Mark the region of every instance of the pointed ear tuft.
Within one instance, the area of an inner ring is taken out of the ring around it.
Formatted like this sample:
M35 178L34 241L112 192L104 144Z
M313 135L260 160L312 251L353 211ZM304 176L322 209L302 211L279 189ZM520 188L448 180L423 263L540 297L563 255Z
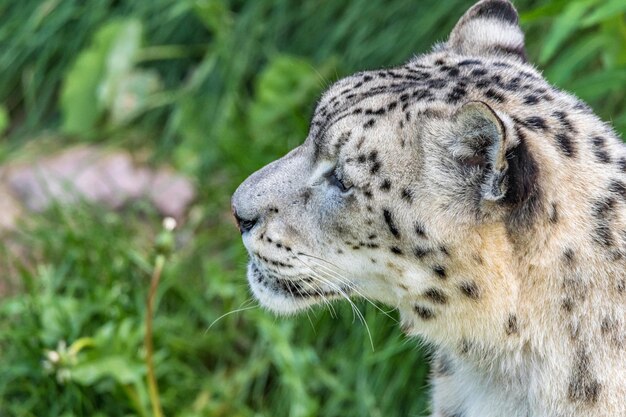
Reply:
M458 53L466 55L481 56L498 56L511 58L526 62L526 56L524 46L524 36L519 25L518 15L513 5L507 0L481 0L466 12L461 18L451 33L447 46Z

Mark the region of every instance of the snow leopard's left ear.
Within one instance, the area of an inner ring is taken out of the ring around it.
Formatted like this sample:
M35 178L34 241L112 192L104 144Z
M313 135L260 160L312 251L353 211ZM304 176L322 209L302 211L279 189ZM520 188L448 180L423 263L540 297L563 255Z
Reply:
M481 0L467 11L458 22L452 31L446 46L460 54L474 56L504 56L526 62L526 57L524 43L524 35L519 25L518 13L509 0Z
M453 126L452 136L455 138L450 150L455 159L466 169L480 170L482 181L479 193L481 200L515 206L527 201L536 190L538 173L537 165L528 147L522 132L516 129L512 120L508 115L498 112L484 102L473 101L463 104L452 118Z

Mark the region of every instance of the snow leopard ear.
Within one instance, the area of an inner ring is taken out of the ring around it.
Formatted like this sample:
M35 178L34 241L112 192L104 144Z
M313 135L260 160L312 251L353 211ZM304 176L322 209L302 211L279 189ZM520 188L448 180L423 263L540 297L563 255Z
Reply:
M526 63L526 56L524 44L524 35L519 25L517 12L513 5L507 0L481 0L468 10L460 19L452 31L446 46L460 54L474 56L501 56L516 59Z
M510 181L508 174L507 148L515 145L516 138L511 136L504 121L494 110L485 103L478 101L472 101L463 105L454 116L453 122L455 139L452 154L459 162L469 168L479 169L484 172L483 181L480 192L483 200L496 202L505 199Z

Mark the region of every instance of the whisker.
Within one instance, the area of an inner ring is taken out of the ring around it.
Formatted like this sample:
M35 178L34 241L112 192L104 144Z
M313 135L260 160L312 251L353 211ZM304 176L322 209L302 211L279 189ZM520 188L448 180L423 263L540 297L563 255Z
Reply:
M296 259L303 263L314 275L312 278L319 280L322 283L328 286L332 289L336 291L341 297L348 301L352 309L354 314L357 316L364 326L368 335L368 336L373 352L375 349L371 332L367 323L362 313L355 304L345 292L342 288L319 275L320 274L298 256L296 254Z
M309 283L305 281L302 281L302 283L310 287L313 291L319 295L322 300L322 301L328 308L332 317L337 318L338 316L334 308L330 302L327 298L320 290ZM310 278L314 279L314 276Z
M339 267L330 262L318 257L304 253L300 252L299 254L303 255L310 258L317 265L322 268L334 274L329 276L338 280L342 283L346 285L357 294L379 311L391 319L396 323L398 322L396 318L390 315L391 314L380 307L374 302L369 298L359 291L356 285L338 271L329 268L329 267L314 261L317 260L322 261L335 268L340 269Z
M228 312L222 315L213 321L204 332L205 336L211 328L220 320L223 318L235 313L241 312L243 311L255 309L259 307L258 303L257 305L246 307L242 307ZM241 304L243 305L251 302L248 300Z

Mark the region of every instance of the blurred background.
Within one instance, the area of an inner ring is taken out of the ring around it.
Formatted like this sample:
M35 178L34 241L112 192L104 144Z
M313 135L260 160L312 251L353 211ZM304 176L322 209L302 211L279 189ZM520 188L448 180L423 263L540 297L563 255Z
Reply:
M246 257L230 215L229 196L247 175L302 143L316 99L327 85L353 71L398 65L444 38L472 0L304 0L46 0L5 0L0 3L0 401L0 416L418 416L427 415L428 349L400 334L393 310L387 316L363 302L356 303L365 316L366 328L346 305L315 309L297 318L277 318L259 308L250 297L244 275ZM529 57L556 86L575 92L623 135L626 131L626 3L622 0L516 0L527 39Z

